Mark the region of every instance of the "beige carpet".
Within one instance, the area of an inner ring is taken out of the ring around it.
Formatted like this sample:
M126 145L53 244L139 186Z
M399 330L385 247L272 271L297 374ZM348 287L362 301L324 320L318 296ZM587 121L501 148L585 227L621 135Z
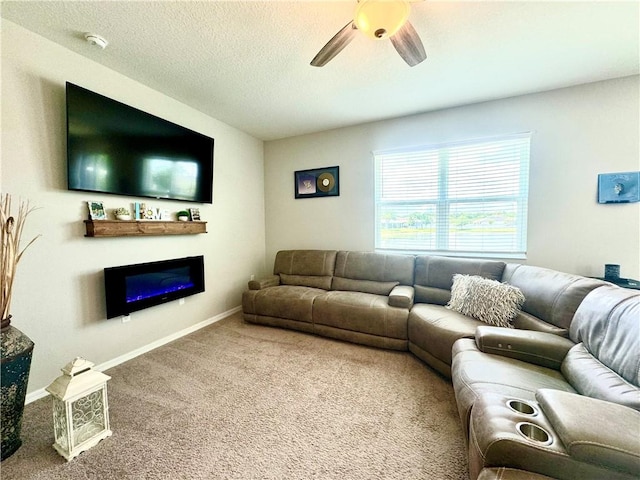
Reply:
M0 465L1 480L24 479L340 479L467 479L466 454L451 385L409 353L379 350L286 330L245 324L237 314L109 370L109 404L113 436L68 463L54 451L50 399L46 398L26 405L21 448Z

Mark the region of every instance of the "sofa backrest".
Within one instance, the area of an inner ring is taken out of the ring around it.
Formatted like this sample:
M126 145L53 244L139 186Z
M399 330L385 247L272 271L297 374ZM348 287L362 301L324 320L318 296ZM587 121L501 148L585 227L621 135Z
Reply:
M523 311L543 321L554 325L560 329L568 330L577 308L590 291L607 283L602 281L540 267L517 264L507 264L504 270L502 281L520 288L526 298L522 307ZM519 326L516 318L515 327L520 328L527 328Z
M578 308L570 327L570 339L578 344L570 350L562 365L562 372L575 389L581 394L626 405L640 411L640 292L611 285L605 285L594 290L588 294Z
M358 291L382 295L387 295L397 285L413 285L414 257L410 255L385 254L372 252L346 251L339 251L336 258L336 263L332 285L332 290L345 290Z
M415 278L414 282L415 292L415 302L430 303L441 305L446 305L450 300L454 274L475 275L494 280L501 280L505 266L504 262L480 259L471 259L422 255L415 258Z
M318 288L322 288L326 290L330 290L332 277L334 273L337 251L333 250L283 250L277 252L274 264L274 274L280 276L281 284L288 285L298 285Z

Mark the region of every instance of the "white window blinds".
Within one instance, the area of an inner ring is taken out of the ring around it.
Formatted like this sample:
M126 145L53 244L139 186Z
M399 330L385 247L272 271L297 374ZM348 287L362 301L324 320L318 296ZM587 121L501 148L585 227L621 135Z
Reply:
M528 180L529 167L530 133L495 138L375 153L376 250L470 256L487 256L507 258L524 258L526 252Z

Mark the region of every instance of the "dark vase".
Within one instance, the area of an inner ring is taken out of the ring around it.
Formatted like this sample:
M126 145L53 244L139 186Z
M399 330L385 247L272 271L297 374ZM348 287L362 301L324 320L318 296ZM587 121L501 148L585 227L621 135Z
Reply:
M0 331L1 354L0 389L1 410L0 427L2 436L0 454L2 461L11 456L22 444L20 437L27 386L34 343L18 329L10 325L9 319L3 319Z

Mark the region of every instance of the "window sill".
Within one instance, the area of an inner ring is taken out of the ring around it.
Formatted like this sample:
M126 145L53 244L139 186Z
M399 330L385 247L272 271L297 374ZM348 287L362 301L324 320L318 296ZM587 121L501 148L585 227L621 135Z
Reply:
M407 250L385 249L375 248L376 253L398 254L415 255L423 255L468 258L483 258L501 260L499 259L516 260L526 260L526 253L489 252L469 252L447 251L419 250Z

